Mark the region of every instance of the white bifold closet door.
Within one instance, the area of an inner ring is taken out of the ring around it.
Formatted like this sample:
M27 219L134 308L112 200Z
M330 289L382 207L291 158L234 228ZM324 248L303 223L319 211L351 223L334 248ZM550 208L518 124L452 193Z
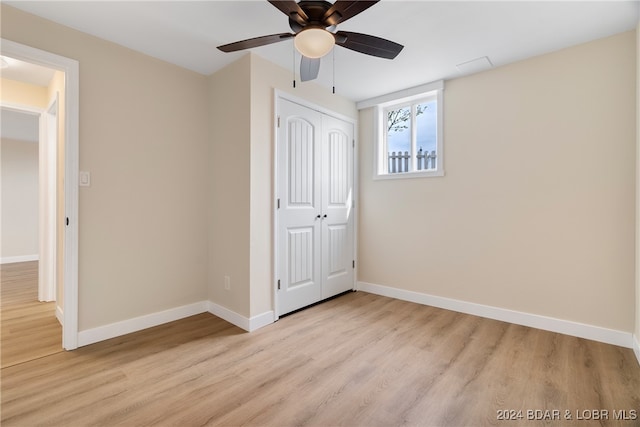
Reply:
M277 233L278 245L276 265L278 284L278 315L282 315L354 288L354 270L353 155L354 147L353 124L319 112L285 99L278 98L279 124L277 130L277 195L279 206L277 213Z

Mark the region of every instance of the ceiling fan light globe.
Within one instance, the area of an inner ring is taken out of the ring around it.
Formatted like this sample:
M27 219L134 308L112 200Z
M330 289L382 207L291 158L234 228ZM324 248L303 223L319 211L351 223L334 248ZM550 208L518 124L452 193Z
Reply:
M321 58L331 51L335 43L334 35L324 29L318 28L310 28L304 30L297 34L294 40L294 44L297 50L303 55L309 58Z

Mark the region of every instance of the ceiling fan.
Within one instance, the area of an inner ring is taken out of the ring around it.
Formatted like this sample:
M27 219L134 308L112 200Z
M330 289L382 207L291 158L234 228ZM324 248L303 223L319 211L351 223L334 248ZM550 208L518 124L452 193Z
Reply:
M395 58L404 47L400 44L375 36L353 32L337 30L337 25L357 15L377 3L380 0L370 1L354 0L356 1L336 0L333 4L323 0L302 0L298 3L294 0L267 0L274 6L289 17L289 25L293 33L281 33L252 38L219 46L218 49L224 52L232 52L266 45L294 38L294 44L296 48L302 55L300 73L302 81L314 80L318 75L321 58L332 50L335 45L366 54L382 58L391 59Z

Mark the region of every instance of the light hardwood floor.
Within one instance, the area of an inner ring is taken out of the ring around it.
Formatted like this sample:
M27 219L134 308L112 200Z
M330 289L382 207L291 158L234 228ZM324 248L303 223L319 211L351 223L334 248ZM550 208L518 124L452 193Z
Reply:
M281 426L385 426L408 425L433 426L536 426L541 425L586 427L598 425L633 427L640 425L640 420L614 420L614 410L640 414L640 369L632 350L359 292L348 294L284 318L253 333L247 333L211 315L203 314L68 352L57 353L2 369L1 426L129 426L152 425L168 426L239 425ZM527 410L560 410L560 421L527 421ZM499 410L523 411L521 420L509 421L497 419ZM575 420L594 410L608 410L608 420ZM563 420L569 410L573 421Z
M0 265L0 290L1 350L1 364L2 368L63 351L61 344L62 340L62 332L61 327L55 316L55 302L38 302L38 262L25 262Z

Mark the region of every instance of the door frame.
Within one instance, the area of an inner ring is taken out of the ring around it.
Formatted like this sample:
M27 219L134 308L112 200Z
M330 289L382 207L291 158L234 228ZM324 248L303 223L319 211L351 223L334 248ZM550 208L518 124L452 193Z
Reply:
M61 71L65 73L65 85L64 92L65 96L64 149L64 196L65 218L59 218L67 223L63 237L64 243L63 254L56 254L58 259L62 258L64 263L62 346L67 350L72 350L78 347L78 208L79 190L78 186L79 164L79 65L78 61L2 38L0 41L2 54L17 59Z
M358 149L359 144L357 119L338 113L286 92L273 88L273 132L272 136L273 144L273 156L272 179L273 193L272 201L273 211L272 237L273 249L272 268L273 274L272 283L272 305L274 309L274 322L280 318L280 312L278 300L278 261L280 256L278 236L278 188L279 183L278 178L278 124L280 113L278 106L281 99L295 103L328 116L353 124L353 135L354 139L353 156L353 213L354 217L353 232L353 258L355 262L352 289L355 291L358 274L358 203L359 188Z
M56 92L40 116L40 142L39 153L40 165L39 169L40 173L39 182L40 193L39 232L40 241L39 284L39 300L44 301L53 301L57 299L56 293L57 285L56 227L57 221L57 202L58 198L57 185L57 158L58 140L59 94ZM56 315L62 325L64 321L58 309L59 305L56 301Z

